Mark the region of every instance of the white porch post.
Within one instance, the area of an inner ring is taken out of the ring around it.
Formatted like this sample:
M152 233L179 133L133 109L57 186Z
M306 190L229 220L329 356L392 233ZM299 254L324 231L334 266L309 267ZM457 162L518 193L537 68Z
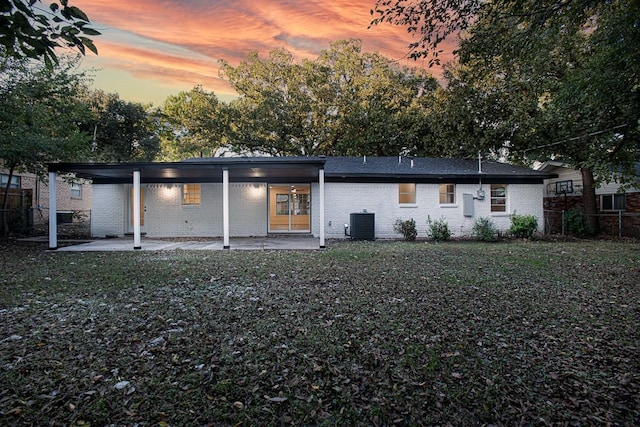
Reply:
M56 185L56 172L49 172L49 181L48 185L49 189L49 249L53 250L57 249L57 208Z
M133 217L134 239L134 250L138 250L141 249L141 241L140 210L141 206L140 181L140 170L133 170Z
M324 169L319 169L319 193L320 201L319 199L320 211L320 247L321 249L325 248L325 190L324 173Z
M223 249L230 249L229 236L229 171L225 168L223 171Z

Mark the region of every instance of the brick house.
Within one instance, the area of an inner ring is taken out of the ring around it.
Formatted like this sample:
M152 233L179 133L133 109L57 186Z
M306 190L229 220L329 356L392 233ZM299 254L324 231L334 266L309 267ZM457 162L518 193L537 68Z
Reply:
M622 191L620 182L603 183L596 190L600 226L603 233L615 235L620 234L627 236L640 237L640 162L635 162L636 172L635 186ZM556 161L548 161L539 166L537 170L556 175L556 177L544 179L544 204L546 228L550 232L560 232L562 227L561 212L576 209L583 210L584 205L582 197L582 179L580 171L575 169L568 164Z
M21 207L27 210L33 224L43 224L49 221L49 185L47 180L39 180L35 174L29 173L13 172L9 188L10 200L10 209L17 209ZM70 219L74 221L89 220L90 216L93 195L91 182L80 178L72 183L61 176L57 176L56 183L57 212L61 220L66 221ZM4 194L9 178L9 171L0 164L0 197Z
M91 164L53 164L49 166L51 180L59 173L74 173L93 182L93 196L91 234L95 237L133 233L135 247L139 247L141 234L151 237L224 237L224 247L229 247L229 237L260 236L275 234L306 234L320 239L320 246L324 246L325 238L347 238L354 233L353 226L370 219L368 238L399 238L393 227L397 219L415 219L420 237L426 235L428 217L446 220L454 236L469 235L477 217L491 217L499 230L509 229L511 213L528 214L538 217L542 228L543 180L552 176L548 173L502 163L457 159L385 157L237 157L196 159L167 163Z

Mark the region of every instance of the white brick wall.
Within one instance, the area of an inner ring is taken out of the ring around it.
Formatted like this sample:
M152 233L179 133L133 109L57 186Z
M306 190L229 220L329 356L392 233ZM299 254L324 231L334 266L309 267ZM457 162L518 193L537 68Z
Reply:
M330 238L344 238L344 224L350 223L350 213L366 211L375 214L375 238L396 238L401 237L392 229L397 219L407 220L411 218L415 220L418 231L418 237L426 237L427 229L427 215L436 220L444 218L454 236L471 235L474 221L480 217L490 217L498 229L507 230L510 226L509 213L515 213L525 215L533 215L538 218L539 230L542 231L543 223L542 191L544 187L540 184L512 184L507 187L507 213L490 213L490 186L484 185L486 196L484 200L474 200L474 217L463 216L463 193L477 194L478 184L456 184L456 203L452 205L439 205L439 184L416 184L416 205L405 206L398 204L398 184L369 184L327 183L325 189L326 196L325 205L325 237ZM314 235L319 234L319 223L314 219L313 226ZM314 199L314 213L319 207Z
M375 214L375 238L401 238L392 228L396 220L413 218L416 222L419 237L426 237L428 214L433 219L445 218L454 236L471 235L474 221L480 217L491 217L499 230L507 230L510 226L509 214L535 215L538 219L540 232L543 226L542 184L512 184L507 187L507 213L490 213L490 186L484 185L486 196L484 200L474 200L474 217L463 216L463 193L477 194L478 184L456 184L456 203L452 205L439 205L439 184L416 184L416 205L405 206L398 204L398 183L377 184L325 183L325 233L326 238L344 238L344 224L350 223L350 213L366 211ZM201 184L201 204L197 206L182 206L182 185L150 184L145 186L145 223L142 230L150 237L219 237L223 234L222 213L222 184ZM230 187L230 236L259 236L267 234L268 220L267 184L233 183ZM129 231L126 226L128 219L128 194L131 185L94 185L92 234L98 238L111 233L121 235ZM319 184L311 185L312 203L312 232L317 237L319 233Z
M125 232L125 199L124 186L116 184L93 185L93 200L91 222L91 235L94 237L104 237L107 235L123 235Z
M218 237L223 235L222 206L222 184L201 184L201 204L197 206L182 205L182 184L149 184L143 185L145 210L144 225L140 230L150 237ZM267 188L265 184L235 183L230 185L230 235L235 236L258 236L267 234L268 211L267 206ZM103 237L109 234L121 235L131 231L129 225L129 193L132 185L94 185L94 220L92 226L92 234L96 237Z

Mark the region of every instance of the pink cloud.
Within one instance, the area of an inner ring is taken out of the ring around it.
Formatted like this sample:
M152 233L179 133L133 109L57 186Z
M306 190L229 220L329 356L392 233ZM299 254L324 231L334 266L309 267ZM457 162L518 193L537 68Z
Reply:
M218 62L221 58L234 65L247 58L250 51L257 50L262 56L277 48L285 48L298 58L314 58L333 41L351 38L363 39L363 50L380 52L391 59L403 61L403 65L420 66L425 64L406 60L407 46L412 40L404 28L382 25L367 29L371 18L370 11L376 0L293 1L289 0L217 0L162 1L142 0L71 0L72 4L81 8L103 34L94 40L99 50L100 62L106 70L111 68L127 71L137 78L151 79L170 84L201 84L211 90L219 89L230 90L218 77Z

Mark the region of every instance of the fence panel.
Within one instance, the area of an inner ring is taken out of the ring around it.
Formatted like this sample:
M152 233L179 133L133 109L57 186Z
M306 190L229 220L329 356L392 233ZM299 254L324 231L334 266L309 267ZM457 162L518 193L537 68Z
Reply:
M598 220L601 235L620 237L640 238L640 213L632 212L615 212L613 213L602 213L594 215ZM544 210L545 234L559 234L564 235L568 234L564 224L564 216L566 211L558 211ZM585 215L586 218L590 216Z

